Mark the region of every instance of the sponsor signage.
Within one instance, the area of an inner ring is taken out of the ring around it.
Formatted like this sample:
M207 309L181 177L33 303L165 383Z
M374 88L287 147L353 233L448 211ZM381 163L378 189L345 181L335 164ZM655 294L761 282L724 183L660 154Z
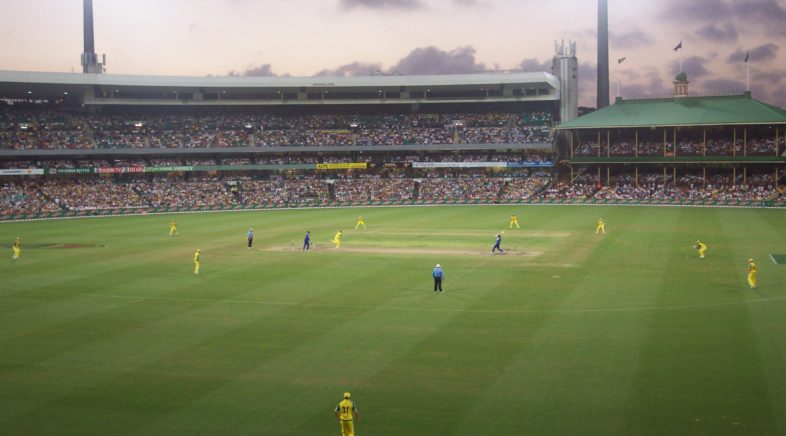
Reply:
M353 163L324 163L316 164L316 169L321 170L330 170L353 169L366 169L369 165L365 162L359 163L355 162Z
M37 168L29 168L25 169L0 169L0 175L17 175L21 176L28 175L40 175L44 174L44 170Z

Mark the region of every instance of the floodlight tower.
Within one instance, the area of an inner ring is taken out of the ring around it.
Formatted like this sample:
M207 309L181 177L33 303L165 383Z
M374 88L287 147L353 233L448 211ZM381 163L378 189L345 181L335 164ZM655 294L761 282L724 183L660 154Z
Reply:
M558 77L560 81L560 122L566 122L575 119L578 115L578 63L576 55L576 41L569 41L567 45L563 41L560 43L555 42L555 54L552 65L552 73Z
M609 65L608 50L609 46L608 39L608 0L598 0L598 27L597 31L598 37L597 60L597 109L605 107L609 105Z
M90 73L99 74L104 72L105 58L105 54L103 57L103 63L99 63L97 55L94 48L94 36L92 0L83 0L83 14L84 22L83 26L84 38L84 50L81 56L81 64L83 68L83 73Z

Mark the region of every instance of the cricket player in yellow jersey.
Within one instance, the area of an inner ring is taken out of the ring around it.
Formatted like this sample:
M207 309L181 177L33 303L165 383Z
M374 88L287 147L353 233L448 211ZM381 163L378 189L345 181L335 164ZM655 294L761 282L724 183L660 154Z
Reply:
M173 219L170 224L170 230L169 235L172 236L176 236L178 235L177 228L177 224L175 220Z
M363 227L365 231L366 227L366 226L362 217L363 216L359 216L357 220L355 229L357 230L361 224Z
M353 418L359 422L359 410L350 399L351 394L348 392L343 393L343 399L334 410L334 414L341 424L342 436L354 436L354 431Z
M18 236L15 241L12 245L12 249L13 253L12 259L16 260L20 257L21 251L21 246L20 239Z
M599 218L596 225L596 230L595 234L597 234L601 231L604 235L605 233L605 223L603 219L601 218Z
M517 216L515 215L511 215L510 221L509 224L509 229L512 229L514 225L515 225L517 229L520 229L517 219Z
M331 241L335 246L336 249L340 248L341 243L343 235L343 231L339 230Z
M747 271L748 272L747 276L747 280L749 285L751 289L757 289L757 267L755 263L753 258L749 258L748 261L749 263Z
M193 260L195 267L194 274L199 274L200 264L200 256L201 252L198 248L194 254L193 259Z
M694 248L697 249L700 256L700 258L705 258L705 254L708 248L708 246L704 243L698 240L695 243Z

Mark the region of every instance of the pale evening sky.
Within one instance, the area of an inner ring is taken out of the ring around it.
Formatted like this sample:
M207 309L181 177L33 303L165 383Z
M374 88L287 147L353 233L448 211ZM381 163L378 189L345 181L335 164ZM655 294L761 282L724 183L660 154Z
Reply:
M595 85L597 1L593 0L357 0L94 0L96 53L107 53L108 74L181 75L194 76L235 74L310 76L320 74L367 75L377 70L410 74L468 73L495 69L548 71L556 40L577 40L580 69L580 105L595 105ZM751 52L751 87L755 98L786 108L786 52L786 4L786 0L609 0L611 90L615 94L617 82L621 82L623 97L670 93L680 56L691 83L693 95L745 90L745 52ZM79 58L82 48L82 0L8 0L0 2L1 29L0 70L80 71ZM682 40L684 49L678 54L671 49Z

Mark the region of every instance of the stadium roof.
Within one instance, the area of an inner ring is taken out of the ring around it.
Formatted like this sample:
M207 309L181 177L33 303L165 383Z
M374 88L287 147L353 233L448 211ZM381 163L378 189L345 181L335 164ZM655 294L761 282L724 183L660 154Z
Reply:
M0 98L13 99L47 99L79 96L87 104L217 104L223 99L225 104L276 104L282 101L291 104L326 103L341 103L341 99L356 103L389 103L483 101L559 101L559 78L547 72L500 72L473 74L439 75L395 75L295 77L243 77L233 76L209 77L155 76L40 72L0 71ZM320 93L324 94L323 98L312 98Z
M741 95L729 96L695 97L683 97L667 99L627 100L618 99L615 104L601 109L560 125L556 128L562 130L581 129L617 128L701 126L786 124L786 111L751 98L750 92Z

